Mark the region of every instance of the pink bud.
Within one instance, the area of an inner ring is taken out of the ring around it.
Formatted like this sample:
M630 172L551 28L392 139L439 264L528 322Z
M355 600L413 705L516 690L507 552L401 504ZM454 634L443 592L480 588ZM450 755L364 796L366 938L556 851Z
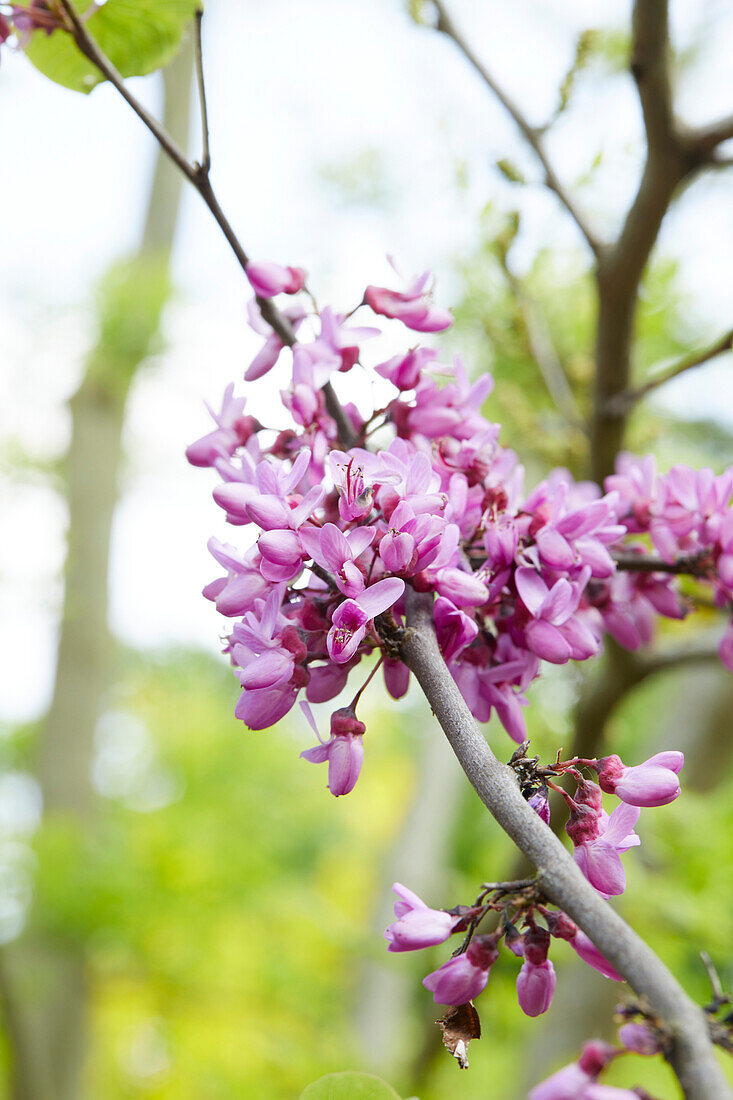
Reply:
M627 1049L638 1054L650 1056L661 1052L662 1046L657 1035L647 1025L640 1023L628 1023L619 1028L618 1035L620 1040Z
M246 274L256 294L264 298L270 298L280 293L293 294L301 290L305 282L305 272L303 268L285 267L268 261L258 262L250 261L246 266Z
M517 981L517 989L519 1004L525 1014L531 1017L536 1017L544 1013L550 1007L553 997L556 981L556 977L553 964L547 959L538 966L526 959L521 969Z

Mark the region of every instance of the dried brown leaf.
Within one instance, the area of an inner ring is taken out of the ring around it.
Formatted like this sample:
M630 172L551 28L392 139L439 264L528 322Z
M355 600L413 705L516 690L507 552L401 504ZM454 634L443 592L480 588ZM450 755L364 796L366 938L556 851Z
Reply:
M450 1008L442 1019L437 1022L442 1029L444 1045L456 1059L460 1068L468 1068L469 1063L467 1053L470 1040L481 1038L481 1027L479 1015L472 1002Z

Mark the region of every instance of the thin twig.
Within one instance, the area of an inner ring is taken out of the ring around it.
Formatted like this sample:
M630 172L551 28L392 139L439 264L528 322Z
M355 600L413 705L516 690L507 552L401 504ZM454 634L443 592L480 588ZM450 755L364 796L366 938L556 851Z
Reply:
M79 49L100 71L122 96L148 129L165 152L202 197L229 244L241 268L246 273L249 257L219 203L209 179L208 125L200 52L200 31L202 12L197 12L197 67L204 134L204 147L201 165L191 163L178 145L162 126L128 89L121 75L88 32L82 20L70 0L57 0L66 17L70 31ZM336 422L341 442L348 450L358 442L357 433L343 409L330 383L326 383L323 388L328 411ZM272 301L257 295L256 299L263 319L268 323L286 346L292 347L297 342L291 323Z
M701 350L685 357L668 369L653 376L641 386L619 393L609 400L607 407L609 412L626 412L651 392L684 373L696 368L733 349L733 330L730 330L716 342Z
M195 14L195 61L197 85L200 109L202 133L202 158L200 164L201 172L208 176L211 166L208 115L203 63L202 27L203 19L203 11L200 7Z
M571 386L551 338L548 326L542 313L524 289L520 281L509 269L504 261L502 267L511 290L516 300L523 319L529 350L543 379L548 392L557 409L568 423L584 432L587 430Z
M683 556L670 562L655 556L645 554L617 553L612 556L618 569L622 571L648 573L654 573L658 572L676 575L707 576L713 567L708 554L706 550L702 554Z
M601 253L603 246L589 226L569 193L559 179L545 151L542 139L542 131L530 124L519 107L497 82L456 27L441 0L434 0L434 6L437 10L438 16L436 27L438 31L451 38L513 119L537 157L545 173L545 185L554 192L574 221L593 253L597 256Z

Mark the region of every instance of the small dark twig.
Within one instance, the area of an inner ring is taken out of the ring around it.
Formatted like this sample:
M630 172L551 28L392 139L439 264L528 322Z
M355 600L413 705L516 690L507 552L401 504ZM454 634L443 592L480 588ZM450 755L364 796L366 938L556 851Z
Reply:
M621 392L607 402L607 411L611 414L625 414L638 402L650 393L686 372L696 368L733 349L733 329L714 343L703 349L685 357L668 369L653 376L641 386Z
M704 552L693 555L681 556L670 563L658 557L645 554L617 553L612 556L619 571L624 571L646 573L661 573L702 577L709 575L712 565L708 552Z
M195 14L195 66L201 118L202 136L202 158L199 166L202 173L207 176L210 172L211 162L209 140L209 132L208 115L203 63L202 29L203 17L203 11L200 7Z

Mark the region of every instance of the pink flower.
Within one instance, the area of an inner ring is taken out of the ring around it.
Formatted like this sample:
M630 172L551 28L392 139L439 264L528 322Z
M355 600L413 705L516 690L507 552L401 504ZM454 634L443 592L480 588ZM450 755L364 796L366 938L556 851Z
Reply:
M353 789L359 776L363 762L363 736L366 726L357 719L355 713L347 708L335 711L331 719L331 734L327 742L321 738L310 707L307 702L301 702L301 707L320 743L311 749L303 751L300 756L308 761L318 763L328 762L328 789L336 797L350 793Z
M636 1053L647 1056L651 1056L661 1052L662 1048L659 1038L651 1028L641 1023L627 1023L619 1028L618 1035L619 1039L627 1049Z
M474 619L459 609L447 598L440 596L435 602L433 611L437 636L445 661L449 662L458 656L476 637L478 633L478 625Z
M384 934L389 941L388 951L395 952L415 950L437 945L446 941L462 918L442 911L431 909L414 893L399 883L395 883L392 888L399 898L394 905L394 912L398 919L387 928Z
M561 577L549 588L539 573L528 567L520 567L515 574L516 587L522 602L532 618L525 628L528 648L538 656L552 663L563 664L571 658L583 659L598 651L599 643L585 624L575 616L582 592L590 576L589 566L583 569L576 583Z
M417 348L411 350L405 355L397 355L376 367L377 373L390 381L401 391L414 389L420 380L423 370L431 363L436 361L436 353L433 348Z
M596 1084L598 1075L618 1053L616 1049L599 1040L593 1040L585 1044L578 1062L564 1067L529 1092L527 1100L638 1100L636 1093Z
M256 300L254 298L248 305L249 321L250 327L256 332L266 337L265 343L246 371L244 377L246 381L254 381L270 371L277 361L284 346L280 337L262 317ZM281 311L296 332L305 317L305 310L299 302L292 302Z
M605 897L617 896L625 892L626 878L620 855L642 842L633 830L640 814L640 808L621 803L610 816L601 810L596 819L597 835L577 843L573 854L576 862L585 876L598 892ZM571 819L566 828L572 838L574 827Z
M556 977L552 961L546 960L538 965L534 965L527 961L523 964L517 979L517 989L519 1004L525 1014L531 1017L536 1017L546 1012L552 1002L556 981Z
M522 938L524 961L517 979L517 993L520 1006L527 1016L534 1017L543 1014L551 1005L556 982L554 967L547 957L551 939L549 930L533 926Z
M348 599L341 603L334 613L331 627L327 639L328 652L332 660L338 663L345 663L352 658L365 635L369 624L376 616L384 612L398 600L404 591L404 581L397 578L388 578L374 584L364 591L355 599Z
M361 555L371 544L376 534L376 529L371 527L357 527L345 535L333 523L327 523L321 528L303 527L300 532L300 540L306 551L314 561L324 569L333 573L338 587L343 594L349 597L356 597L365 589L365 570L359 566L357 561Z
M625 766L616 754L599 760L599 783L603 791L615 795L630 806L653 807L665 805L675 800L681 794L678 774L684 763L684 755L676 749L659 753L638 766Z
M481 993L487 984L491 967L498 957L494 936L476 936L471 942L466 952L453 957L441 967L424 978L422 984L434 994L434 1001L439 1004L460 1005L472 1000Z
M604 976L616 981L624 981L623 977L606 959L582 930L577 929L575 935L567 940L582 960Z
M256 294L264 298L270 298L280 293L291 295L300 291L304 287L306 274L303 268L285 267L269 261L263 261L259 262L249 261L246 266L246 275Z
M371 285L366 288L364 299L375 313L402 321L408 328L422 332L433 332L445 330L454 322L451 313L434 305L426 289L431 273L427 271L415 278L404 293Z
M250 437L257 426L257 422L252 417L243 417L243 411L246 404L246 398L233 398L234 384L232 383L226 388L222 402L221 411L217 414L207 404L207 409L217 426L215 430L202 437L188 446L185 453L189 464L200 467L212 467L217 459L229 456Z

